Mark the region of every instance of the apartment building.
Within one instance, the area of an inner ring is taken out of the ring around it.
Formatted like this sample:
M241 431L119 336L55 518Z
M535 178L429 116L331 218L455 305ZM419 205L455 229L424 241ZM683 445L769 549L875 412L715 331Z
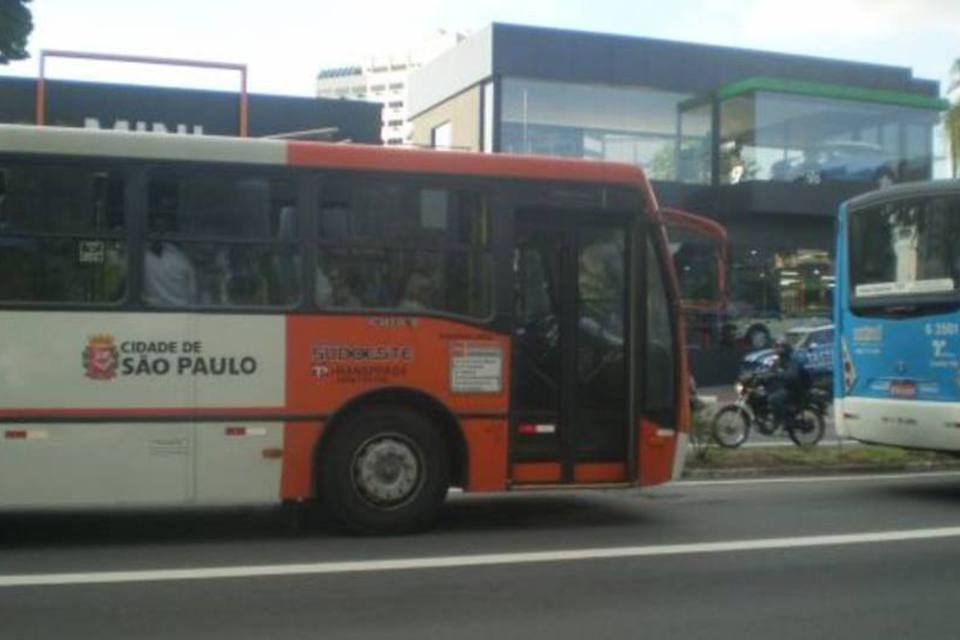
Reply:
M419 46L406 51L385 55L371 56L360 64L322 69L317 75L317 96L321 98L331 98L377 102L383 105L381 134L382 144L395 146L412 143L412 128L409 122L408 93L409 76L411 72L425 64L464 39L466 35L441 30L429 37Z

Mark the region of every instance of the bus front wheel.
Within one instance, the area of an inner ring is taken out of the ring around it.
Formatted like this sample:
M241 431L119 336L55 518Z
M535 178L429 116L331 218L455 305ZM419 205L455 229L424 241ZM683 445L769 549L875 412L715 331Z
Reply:
M333 432L319 459L319 489L322 502L333 518L352 531L371 534L402 534L424 529L431 525L445 497L450 481L450 466L446 457L445 440L437 427L429 419L404 407L390 406L377 406L360 410L347 417Z

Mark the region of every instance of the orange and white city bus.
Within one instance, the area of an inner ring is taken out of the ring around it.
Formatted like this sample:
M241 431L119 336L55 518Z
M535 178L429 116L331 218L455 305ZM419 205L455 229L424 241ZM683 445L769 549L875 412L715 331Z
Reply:
M642 172L634 167L593 162L280 141L0 125L0 509L294 503L318 500L342 522L357 530L398 533L427 526L451 486L470 491L658 484L679 474L687 425L686 375L677 288L655 199Z

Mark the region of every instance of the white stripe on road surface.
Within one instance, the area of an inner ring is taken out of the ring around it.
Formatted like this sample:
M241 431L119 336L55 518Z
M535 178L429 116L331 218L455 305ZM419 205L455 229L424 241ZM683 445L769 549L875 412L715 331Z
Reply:
M687 480L675 482L671 486L681 486L685 487L699 486L736 485L786 483L814 483L837 482L890 481L926 478L960 477L960 471L942 471L934 472L895 473L879 474L856 474L825 476L768 477L735 479L723 480Z
M939 539L960 537L960 526L954 527L863 533L702 543L604 548L417 558L405 559L273 565L152 570L0 576L0 587L54 586L202 580L289 576L340 574L524 564L592 560L787 549Z

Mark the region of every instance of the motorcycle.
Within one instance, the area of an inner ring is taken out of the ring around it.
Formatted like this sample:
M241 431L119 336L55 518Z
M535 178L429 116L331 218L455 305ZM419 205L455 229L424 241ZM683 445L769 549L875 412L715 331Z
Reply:
M743 375L734 386L739 398L734 402L721 407L714 416L711 429L713 438L719 445L728 448L737 448L748 439L752 428L756 428L761 434L771 436L784 428L792 441L799 447L810 447L816 445L823 437L825 430L825 417L829 404L828 394L823 389L811 388L798 400L788 405L786 423L780 426L774 418L768 400L770 379L769 375L751 373Z

